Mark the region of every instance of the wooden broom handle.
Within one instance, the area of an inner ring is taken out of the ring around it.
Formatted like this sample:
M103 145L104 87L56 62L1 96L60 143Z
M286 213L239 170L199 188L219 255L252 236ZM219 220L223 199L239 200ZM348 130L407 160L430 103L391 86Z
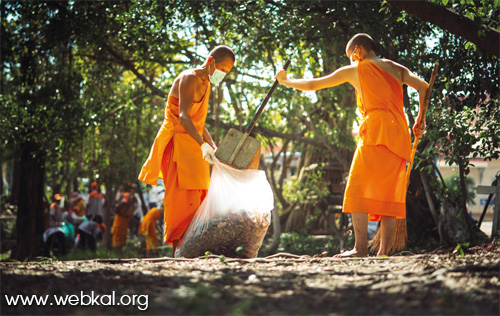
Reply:
M435 63L431 76L428 89L427 89L423 104L422 115L422 120L420 123L419 128L423 128L425 126L425 122L426 114L431 94L437 73L439 64ZM406 175L407 177L407 186L408 188L410 175L417 146L418 146L420 139L419 137L415 137L408 166Z
M425 96L424 101L422 112L422 117L423 119L419 127L424 127L421 125L425 125L426 112L427 112L431 94L435 80L437 73L439 64L435 63L431 76L429 83L429 86Z
M250 134L256 123L264 108L267 104L271 96L274 92L279 84L278 80L275 80L275 81L265 98L259 107L253 119L250 124L246 130L245 134ZM290 64L290 60L287 60L284 65L283 69L286 70Z
M257 120L261 114L264 108L267 104L271 96L274 92L279 84L278 80L275 81L265 98L259 107L253 119L248 127L237 145L234 150L228 161L229 164L232 164L244 143L248 137L255 125ZM286 71L291 62L287 60L283 68Z

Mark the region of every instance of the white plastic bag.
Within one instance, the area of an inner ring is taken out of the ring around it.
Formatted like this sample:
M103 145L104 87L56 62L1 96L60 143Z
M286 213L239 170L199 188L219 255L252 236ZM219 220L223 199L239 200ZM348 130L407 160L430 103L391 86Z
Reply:
M258 170L241 170L233 168L217 161L213 166L210 184L206 197L195 214L191 223L176 249L175 256L191 258L205 255L207 251L213 254L235 257L252 258L256 257L261 246L271 220L271 211L274 206L274 200L273 193L264 171Z

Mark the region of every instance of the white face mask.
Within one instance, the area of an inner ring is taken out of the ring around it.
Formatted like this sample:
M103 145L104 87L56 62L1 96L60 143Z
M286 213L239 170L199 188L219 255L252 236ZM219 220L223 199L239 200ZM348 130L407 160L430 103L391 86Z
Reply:
M209 73L209 79L211 83L215 85L215 84L219 84L224 78L226 74L226 73L217 69L216 68L214 72L211 76ZM210 68L209 69L210 71Z

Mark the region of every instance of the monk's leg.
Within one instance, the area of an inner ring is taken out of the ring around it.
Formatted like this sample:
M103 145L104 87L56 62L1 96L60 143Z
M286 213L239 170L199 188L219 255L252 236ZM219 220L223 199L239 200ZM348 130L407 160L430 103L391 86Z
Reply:
M353 225L355 237L355 244L353 249L349 251L344 252L335 256L336 257L364 257L368 256L368 242L367 238L368 220L368 214L364 213L355 213L351 213L351 217Z
M382 216L381 218L381 222L380 227L381 233L380 246L379 250L377 254L378 256L387 255L389 254L389 251L394 234L395 230L396 218L391 216Z

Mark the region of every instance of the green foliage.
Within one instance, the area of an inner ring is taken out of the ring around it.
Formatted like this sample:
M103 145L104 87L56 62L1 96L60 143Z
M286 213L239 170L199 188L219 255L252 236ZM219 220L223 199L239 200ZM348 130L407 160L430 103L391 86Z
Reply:
M475 23L493 28L493 29L500 30L500 22L499 18L500 1L496 0L492 1L483 1L461 0L431 0L431 1L444 6L453 11L462 15L466 16L474 21Z
M441 155L445 157L446 163L450 165L455 164L464 168L466 176L469 172L470 158L480 157L486 160L498 159L500 155L500 109L498 101L489 100L487 105L478 104L474 106L474 100L469 108L462 104L468 102L467 98L461 102L452 96L453 100L445 100L442 108L435 107L434 118L431 124L432 127L425 137L432 141L433 146L428 148L426 154L430 156L437 155ZM462 107L458 112L455 108L457 107Z
M439 156L443 157L448 165L457 164L459 171L461 197L466 197L467 193L465 179L470 170L471 158L480 158L486 160L498 159L500 155L500 113L498 77L500 76L500 70L498 58L465 48L465 41L446 32L442 32L438 44L431 50L431 54L438 56L439 69L428 111L426 133L423 138L423 142L427 144L421 156L416 156L416 166L422 160L432 159ZM465 210L466 202L463 198L459 204Z
M496 0L492 1L453 0L430 0L435 3L444 6L448 9L467 18L470 18L478 27L477 33L480 38L485 38L487 30L490 29L500 31L500 20L499 16L500 10L500 1ZM476 45L469 41L465 41L464 48L470 50L476 51L477 49Z
M35 258L34 261L42 263L51 263L55 261L53 258L50 258L42 256L39 256Z
M323 170L316 164L314 164L305 169L303 175L302 173L291 177L286 183L283 192L288 201L304 203L313 200L320 200L328 195L329 191L323 179Z
M26 3L14 2L2 5L3 15L10 19L10 23L3 23L2 45L3 67L2 115L0 123L3 141L2 146L15 146L31 140L43 146L44 154L55 155L72 146L73 141L81 135L82 129L89 121L84 105L77 97L83 79L76 72L70 40L71 34L67 32L55 32L56 29L70 29L67 6L61 3Z
M245 251L243 247L241 246L240 246L236 248L236 252L238 255L243 256L243 255Z
M228 264L228 263L225 256L224 255L220 255L219 258L220 263L227 266Z
M465 252L469 247L470 243L469 242L465 242L467 243L458 244L455 248L453 252L455 255L455 253L459 253L461 257L463 257L465 256Z
M329 256L340 252L340 248L337 240L330 236L327 236L323 238L318 238L314 236L295 232L290 233L283 233L281 236L281 245L284 251L290 253L300 255L311 255L319 254L327 250Z
M462 201L462 191L461 189L459 175L456 174L452 176L444 179L447 189L447 193L449 198L454 201ZM472 205L476 204L474 200L476 194L475 193L476 190L474 180L471 178L466 178L467 192L466 202Z
M9 260L11 256L12 250L9 250L5 252L0 254L0 261L4 261Z

